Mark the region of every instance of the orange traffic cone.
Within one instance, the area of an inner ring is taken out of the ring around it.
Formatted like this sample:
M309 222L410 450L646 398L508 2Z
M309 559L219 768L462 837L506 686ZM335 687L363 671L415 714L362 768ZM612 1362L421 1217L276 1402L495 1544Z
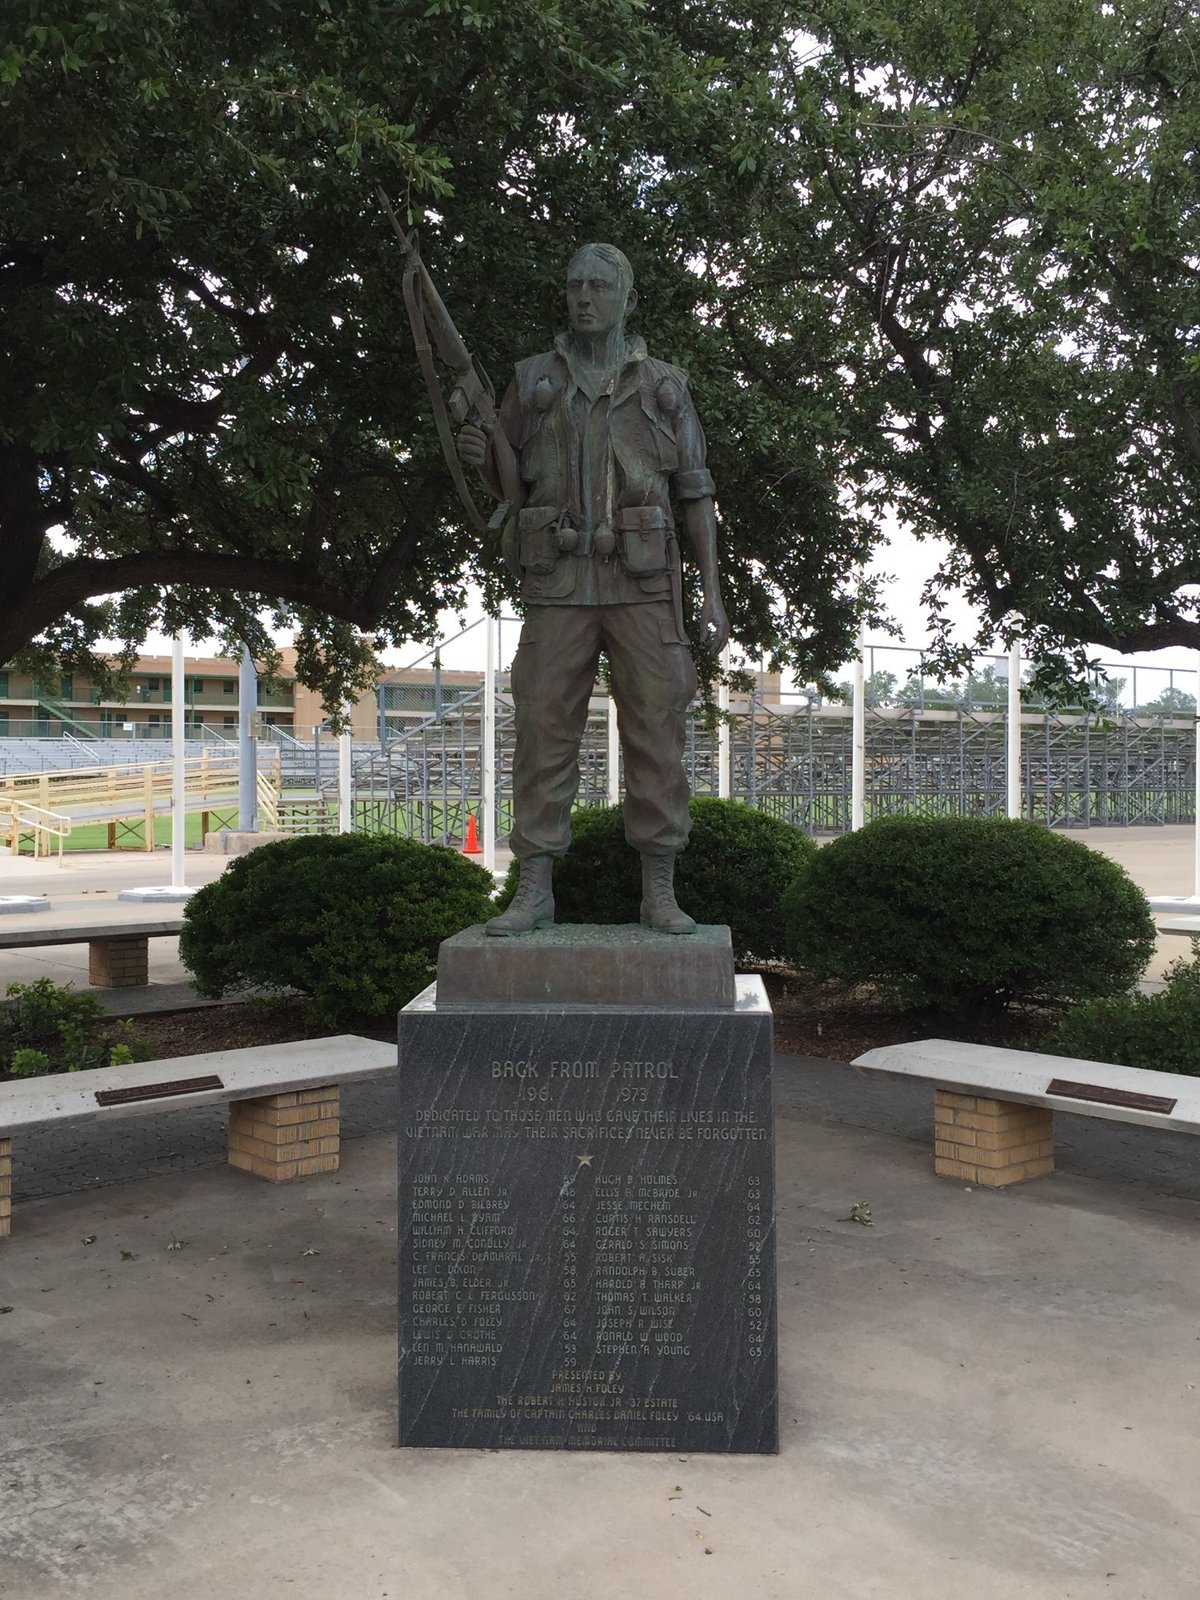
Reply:
M474 813L468 813L468 818L466 840L461 852L465 855L471 855L482 854L482 849L479 841L476 821Z

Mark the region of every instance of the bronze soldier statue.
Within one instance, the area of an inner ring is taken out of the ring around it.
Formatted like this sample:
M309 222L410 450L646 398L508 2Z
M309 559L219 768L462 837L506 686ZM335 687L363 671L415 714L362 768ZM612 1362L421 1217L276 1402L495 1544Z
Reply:
M686 711L697 685L682 621L678 514L698 565L703 589L702 620L717 651L729 634L718 582L713 480L706 466L704 437L682 369L648 356L643 340L625 333L626 318L638 302L631 267L623 252L608 244L588 244L570 262L566 286L569 332L556 338L554 349L521 362L499 409L497 431L471 423L457 437L461 459L481 471L492 493L504 498L517 458L521 501L506 535L506 553L518 577L526 616L511 675L516 715L512 849L519 862L519 885L509 909L486 925L489 935L522 934L553 922L552 865L569 845L571 809L579 784L579 750L601 651L608 659L625 767L624 831L643 862L641 923L666 933L691 934L697 925L675 902L673 862L689 837L688 786L682 762Z

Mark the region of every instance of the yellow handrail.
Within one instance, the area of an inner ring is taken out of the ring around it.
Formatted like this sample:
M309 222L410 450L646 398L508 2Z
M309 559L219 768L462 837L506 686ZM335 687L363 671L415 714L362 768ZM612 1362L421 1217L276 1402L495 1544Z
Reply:
M153 849L153 820L156 809L165 809L173 791L173 765L166 760L133 765L6 774L0 777L0 807L5 801L59 814L87 809L110 818L140 813L145 822L146 849ZM187 809L202 809L205 803L237 793L239 779L237 748L226 751L206 751L185 761L185 800L201 802ZM261 809L268 813L276 811L279 782L279 752L264 750L266 772L260 768L256 778Z
M257 811L262 826L269 831L279 831L279 789L277 781L273 782L267 774L260 771L256 774Z
M21 835L28 833L33 834L35 856L50 855L50 838L57 838L59 862L62 866L64 842L74 826L72 819L64 814L14 799L9 801L10 821L10 849L12 854L19 854Z

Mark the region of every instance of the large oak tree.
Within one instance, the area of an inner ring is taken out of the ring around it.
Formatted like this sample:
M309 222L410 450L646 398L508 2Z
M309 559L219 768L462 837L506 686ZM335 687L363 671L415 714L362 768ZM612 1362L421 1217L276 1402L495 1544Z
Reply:
M1048 0L686 4L630 0L374 0L185 5L179 0L23 0L0 51L0 506L0 660L33 643L78 666L101 635L137 642L151 625L261 639L260 609L301 626L301 673L337 700L364 661L357 639L421 637L472 575L498 584L500 563L467 532L439 454L399 299L400 258L372 194L380 181L423 221L423 246L452 310L498 382L557 325L562 263L583 237L613 237L633 257L652 348L690 367L720 489L727 581L737 637L816 674L846 658L865 590L856 581L886 510L949 540L953 555L929 592L935 615L946 586L964 585L994 625L1030 631L1040 646L1197 644L1198 510L1197 23L1183 0Z

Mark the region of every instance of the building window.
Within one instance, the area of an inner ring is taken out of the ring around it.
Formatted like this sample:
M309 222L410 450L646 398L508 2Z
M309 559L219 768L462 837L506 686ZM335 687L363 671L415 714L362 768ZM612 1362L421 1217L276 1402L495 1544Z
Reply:
M59 697L63 700L68 701L74 699L74 684L73 675L69 674L64 674L61 679L59 689Z
M0 672L0 697L9 697L9 674L6 672Z
M223 726L228 729L233 729L236 725L236 719L231 715L225 715L223 718Z
M222 692L227 695L235 694L237 685L236 680L230 679L226 679L222 681Z

